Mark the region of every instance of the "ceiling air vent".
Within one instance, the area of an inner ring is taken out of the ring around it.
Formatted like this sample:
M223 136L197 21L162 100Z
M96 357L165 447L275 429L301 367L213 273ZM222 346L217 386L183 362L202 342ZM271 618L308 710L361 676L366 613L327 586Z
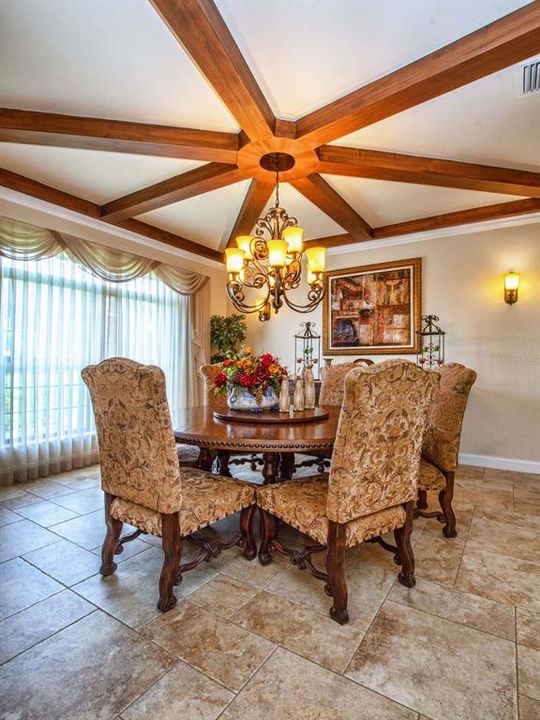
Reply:
M536 60L522 67L521 92L521 96L526 96L536 92L540 91L540 60Z

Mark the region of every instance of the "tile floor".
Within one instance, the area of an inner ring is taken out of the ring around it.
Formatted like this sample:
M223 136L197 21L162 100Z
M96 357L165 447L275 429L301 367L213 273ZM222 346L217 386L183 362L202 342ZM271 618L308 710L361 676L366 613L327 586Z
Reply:
M393 559L377 545L363 545L348 552L350 625L341 628L328 618L329 601L319 582L279 559L268 567L246 561L236 549L186 575L177 592L179 603L173 611L162 616L156 609L156 588L162 557L158 539L144 536L126 546L115 575L105 579L99 575L99 548L104 532L98 469L90 468L0 490L0 718L9 720L362 720L540 720L540 476L464 467L458 473L456 497L459 536L451 541L443 538L436 520L417 520L413 536L417 561L417 586L408 590L397 583ZM229 533L235 518L221 522L215 532ZM289 529L286 541L297 543L303 539Z

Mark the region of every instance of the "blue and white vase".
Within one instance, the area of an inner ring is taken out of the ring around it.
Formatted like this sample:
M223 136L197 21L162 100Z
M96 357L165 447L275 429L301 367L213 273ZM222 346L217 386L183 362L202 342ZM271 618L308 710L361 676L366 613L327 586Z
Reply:
M279 407L279 400L273 387L269 386L263 394L262 402L259 405L256 398L250 390L251 389L238 386L234 386L229 392L227 398L228 407L232 409L239 410L259 411L273 409Z

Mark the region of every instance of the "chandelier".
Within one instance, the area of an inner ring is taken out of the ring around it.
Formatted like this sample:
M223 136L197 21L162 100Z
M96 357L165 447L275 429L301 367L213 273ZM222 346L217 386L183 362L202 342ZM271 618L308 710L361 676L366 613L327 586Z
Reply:
M326 249L322 247L303 248L303 229L297 225L297 219L289 216L279 203L279 173L291 169L295 162L293 157L285 153L270 153L260 158L260 166L276 174L275 203L265 215L255 222L255 236L240 236L236 238L237 247L230 247L225 250L228 277L227 294L236 309L243 313L258 312L260 321L270 320L272 309L276 315L284 303L296 312L307 313L312 311L319 305L325 294L324 281L325 257ZM289 292L299 287L302 276L302 262L305 255L307 263L307 282L309 286L306 304L298 304L292 301ZM256 290L260 297L254 304L246 303L245 288Z

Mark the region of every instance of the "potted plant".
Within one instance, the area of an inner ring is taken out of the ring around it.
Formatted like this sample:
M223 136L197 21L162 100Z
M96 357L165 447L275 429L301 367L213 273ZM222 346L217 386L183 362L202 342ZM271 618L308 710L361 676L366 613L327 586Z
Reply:
M247 329L245 321L245 315L235 314L229 316L211 315L211 342L213 353L211 356L211 363L218 363L228 359L233 359L239 356L239 348L245 339Z
M287 371L274 356L268 353L257 356L247 354L238 359L228 359L223 362L222 372L218 373L214 380L214 390L216 394L226 395L228 406L232 409L260 411L258 410L277 408L279 403L278 397L281 383L284 377L287 377Z

